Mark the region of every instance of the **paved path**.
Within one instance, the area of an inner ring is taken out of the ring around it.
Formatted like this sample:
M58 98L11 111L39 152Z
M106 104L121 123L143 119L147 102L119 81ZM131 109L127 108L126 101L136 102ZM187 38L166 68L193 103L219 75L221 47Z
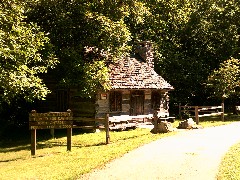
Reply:
M232 145L240 141L240 123L231 123L233 124L218 127L195 130L190 130L186 132L182 132L178 135L164 138L143 146L126 154L122 157L113 161L105 166L102 170L96 170L93 172L82 177L81 179L100 180L153 180L157 179L162 180L214 180L222 157Z

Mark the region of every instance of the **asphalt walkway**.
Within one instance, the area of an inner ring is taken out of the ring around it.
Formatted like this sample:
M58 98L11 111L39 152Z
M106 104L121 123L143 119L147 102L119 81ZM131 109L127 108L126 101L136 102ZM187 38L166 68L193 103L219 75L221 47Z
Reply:
M141 147L126 154L122 157L113 161L108 164L101 170L96 170L93 172L83 176L79 179L100 180L153 180L157 179L162 180L215 180L219 165L223 156L232 145L240 141L240 122L236 122L228 125L216 127L194 130L190 130L185 132L181 132L177 135L161 139Z

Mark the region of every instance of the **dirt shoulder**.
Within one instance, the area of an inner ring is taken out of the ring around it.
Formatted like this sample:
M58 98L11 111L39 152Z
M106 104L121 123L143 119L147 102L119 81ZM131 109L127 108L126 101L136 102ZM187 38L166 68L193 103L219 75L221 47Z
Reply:
M222 126L188 131L182 132L177 135L158 140L134 150L126 154L122 157L113 161L108 164L101 170L96 170L91 173L84 175L79 178L84 180L91 179L96 179L100 180L104 179L113 180L121 180L126 179L130 180L141 179L154 179L173 180L177 179L186 180L211 180L216 179L216 176L221 159L223 156L232 145L240 141L240 122Z

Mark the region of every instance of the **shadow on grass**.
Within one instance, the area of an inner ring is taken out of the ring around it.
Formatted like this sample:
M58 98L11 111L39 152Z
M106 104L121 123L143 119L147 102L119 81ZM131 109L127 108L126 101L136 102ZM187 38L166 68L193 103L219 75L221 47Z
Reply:
M31 145L29 143L25 145L22 145L26 143L24 142L18 145L16 143L12 144L12 146L8 144L6 147L6 145L1 147L0 145L0 153L13 152L17 152L23 150L31 150ZM40 149L50 148L59 147L67 147L67 143L49 142L37 142L37 147L35 148ZM100 143L90 144L91 145L72 144L72 147L82 148L85 147L90 147L106 145L106 142L98 142Z
M29 142L25 142L25 141L23 142L17 142L17 143L15 142L11 144L9 143L5 144L4 143L2 144L1 142L0 147L0 153L13 152L15 152L23 150L30 150L30 146Z
M61 147L59 146L63 147L67 147L67 145L68 144L64 143L50 142L52 143L37 144L37 148L41 148L42 149L46 148ZM98 143L86 145L76 144L72 144L72 147L82 148L85 147L90 147L99 146L106 145L106 143L104 142L100 142Z
M29 150L30 152L31 146L31 135L30 130L26 128L18 129L14 128L16 129L9 129L2 133L2 135L0 138L0 153L13 152L15 152L23 150ZM46 129L42 130L37 130L37 149L49 148L57 146L67 146L67 142L49 142L47 141L52 139L52 136L49 129ZM56 129L54 133L54 138L58 139L59 138L66 137L67 135L67 130L65 129ZM88 133L89 132L84 130L78 129L73 129L73 133L72 131L73 136L81 134ZM101 142L99 143L94 144L90 145L87 145L87 147L104 145L107 143ZM82 145L72 144L72 147L77 147L81 148L82 147L86 147L86 145Z
M31 150L30 139L30 134L27 139L17 140L15 141L11 140L5 141L0 142L0 153L13 152L17 152L23 150ZM65 141L53 142L55 141L54 138L51 142L51 137L49 134L49 129L48 131L44 130L46 131L42 131L38 132L37 130L37 149L41 149L59 147L67 147L67 142ZM106 145L106 140L107 139L103 138L98 142L89 144L73 143L72 141L72 147L81 148L86 147L90 147ZM126 140L127 139L134 139L139 137L141 136L134 136L130 137L124 137L116 139L112 141L110 141L110 143L114 143ZM55 135L56 141L58 138L65 137L66 137L66 132L64 132L64 129L60 131L56 131ZM82 134L82 131L74 131L73 136L76 135ZM144 136L144 134L140 135L143 136Z
M42 142L37 144L37 148L42 148L40 149L49 148L62 146L66 146L67 148L67 143L65 142ZM90 144L83 144L85 145L79 144L72 144L72 147L82 148L85 147L91 147L98 146L107 145L105 140L103 137L102 142ZM146 135L144 134L143 134L139 136L125 137L121 138L114 141L110 141L110 145L112 143L114 143L122 141L131 139L135 139L139 137Z
M14 158L14 159L0 160L0 163L6 163L18 160L23 159L21 158Z
M28 127L24 127L10 126L1 132L0 141L0 153L3 152L7 152L18 151L22 150L29 149L30 139L30 132L28 129Z
M234 114L230 114L226 116L223 118L227 121L240 121L240 115Z

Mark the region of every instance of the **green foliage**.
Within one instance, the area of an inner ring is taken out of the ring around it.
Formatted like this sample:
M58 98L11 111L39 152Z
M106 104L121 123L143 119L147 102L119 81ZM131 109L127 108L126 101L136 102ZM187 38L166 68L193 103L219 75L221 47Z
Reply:
M240 17L239 10L240 5L238 1L233 0L229 1L201 1L197 0L171 1L157 0L159 1L149 1L148 3L152 16L148 16L145 27L149 28L142 32L142 37L152 40L155 44L159 60L157 63L157 71L174 86L175 90L172 94L171 98L176 98L175 101L180 102L193 103L194 100L198 100L197 104L207 100L208 92L204 90L204 85L209 75L214 69L218 67L220 63L232 56L236 57L239 56L239 22L236 18Z
M60 63L56 71L62 72L58 74L58 79L61 84L66 86L73 85L82 88L82 96L91 96L95 92L101 88L107 90L109 90L107 65L110 61L114 61L118 58L126 56L131 48L128 43L131 39L131 34L127 26L123 20L132 13L136 11L129 7L132 3L131 1L127 2L117 1L112 2L106 1L96 1L78 0L68 1L56 0L50 1L46 0L42 0L33 6L31 11L27 14L30 21L34 21L39 25L47 32L48 32L52 42L57 50L56 53L60 61Z
M46 73L48 68L52 68L58 62L54 56L51 52L51 47L48 43L49 40L46 35L40 29L36 24L26 22L26 18L24 15L26 8L20 3L22 2L11 0L13 1L6 1L1 3L0 14L0 20L1 24L0 29L0 60L1 64L0 69L0 83L1 97L0 101L9 101L14 98L20 95L24 96L27 101L31 101L36 98L41 99L45 97L49 91L44 84L37 74L42 73Z
M92 96L96 90L101 89L109 90L107 66L110 62L127 55L130 51L135 42L146 40L153 42L156 53L157 60L155 64L157 72L173 85L175 89L171 97L176 101L191 103L196 97L200 103L209 93L203 90L207 78L213 70L217 68L223 61L232 57L239 58L239 31L240 5L238 0L222 1L211 0L207 1L193 0L151 0L147 1L143 0L116 0L112 1L104 0L64 0L14 1L20 3L15 8L28 7L24 9L11 11L11 16L7 16L5 10L1 15L2 19L9 18L5 24L8 28L13 26L11 33L16 37L18 32L25 37L25 47L35 45L33 49L25 48L26 58L32 58L32 62L38 62L38 68L33 70L40 72L46 72L46 68L53 66L56 60L44 61L52 56L48 51L50 47L43 49L49 40L39 28L48 34L60 62L53 72L58 83L65 86L73 85L82 88L83 95ZM18 81L13 85L18 93L24 91L16 85L27 79L26 87L30 85L30 78L35 82L34 87L40 84L39 92L39 98L46 95L47 91L40 79L36 79L36 73L27 65L23 66L18 66L16 71L24 73L10 76L6 75L12 83L13 77ZM11 39L19 46L23 46L22 42L16 39ZM21 77L25 74L29 79ZM26 40L30 35L33 39ZM26 71L26 66L31 70ZM12 26L13 22L17 25ZM27 32L22 34L21 31Z
M110 89L110 84L108 76L108 68L104 65L104 61L98 61L90 64L89 63L85 63L84 68L84 75L85 83L86 83L83 90L83 94L85 94L89 96L95 92L98 87L102 87L105 89Z
M240 144L238 141L238 143L232 146L222 159L218 172L217 177L217 179L222 180L226 180L230 179L235 180L240 179L240 155L239 157L240 151Z
M239 93L240 81L240 60L238 59L232 58L220 64L220 67L216 70L214 70L208 78L209 87L214 90L214 95L219 98L224 98L224 97L228 98L230 95L234 94Z

